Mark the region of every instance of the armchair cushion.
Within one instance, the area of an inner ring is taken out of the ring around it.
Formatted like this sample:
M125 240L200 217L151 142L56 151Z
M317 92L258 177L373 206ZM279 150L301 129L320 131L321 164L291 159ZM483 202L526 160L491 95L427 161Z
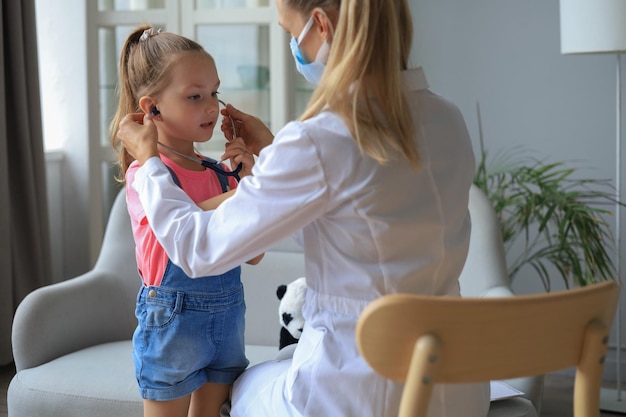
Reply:
M103 343L120 340L129 340L136 325L133 310L134 298L131 293L136 292L139 286L139 276L131 275L125 278L135 283L127 288L120 286L112 272L93 270L79 277L57 284L41 288L29 294L19 306L15 316L12 333L13 350L17 370L32 368L81 349Z
M57 358L35 367L21 370L11 382L9 390L10 405L9 412L11 416L108 417L116 416L139 417L143 416L142 401L138 393L132 358L132 344L130 340L98 344Z

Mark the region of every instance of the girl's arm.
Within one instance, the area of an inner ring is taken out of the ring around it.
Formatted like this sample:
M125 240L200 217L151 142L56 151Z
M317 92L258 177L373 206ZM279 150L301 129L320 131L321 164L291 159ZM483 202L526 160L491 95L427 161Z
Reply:
M212 210L216 209L222 202L234 195L235 189L231 190L201 202L197 204L201 209L205 211Z

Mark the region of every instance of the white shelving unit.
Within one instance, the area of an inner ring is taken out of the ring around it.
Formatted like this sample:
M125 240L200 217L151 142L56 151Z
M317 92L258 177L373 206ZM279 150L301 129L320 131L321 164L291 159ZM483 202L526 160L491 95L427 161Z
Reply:
M94 256L98 253L108 213L119 186L114 179L115 170L114 165L115 159L108 136L108 126L115 112L117 103L115 91L120 50L127 35L138 25L147 23L198 41L215 58L222 85L220 89L222 99L245 111L261 118L275 132L303 111L312 89L295 71L289 45L289 36L278 24L278 18L273 0L99 0L87 2L88 95L90 212L93 219L90 223L90 253ZM220 154L225 140L217 127L210 141L200 147L200 151L209 154ZM269 74L267 82L259 82L239 74L243 67L260 67Z

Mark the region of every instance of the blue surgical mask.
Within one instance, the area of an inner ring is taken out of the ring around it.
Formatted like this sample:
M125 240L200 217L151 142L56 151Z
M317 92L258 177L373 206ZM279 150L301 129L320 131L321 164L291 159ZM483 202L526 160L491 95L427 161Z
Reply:
M320 81L324 72L330 49L330 45L327 40L324 43L320 48L313 62L308 62L302 53L299 46L302 41L312 26L313 22L313 18L311 15L297 39L291 37L290 45L295 62L297 71L304 76L307 81L312 84L317 85Z

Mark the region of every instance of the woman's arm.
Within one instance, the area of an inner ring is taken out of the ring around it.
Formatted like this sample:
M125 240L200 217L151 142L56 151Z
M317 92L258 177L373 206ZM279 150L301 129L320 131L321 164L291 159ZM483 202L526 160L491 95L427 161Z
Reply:
M215 210L205 211L187 203L186 194L171 183L169 171L155 158L149 159L137 172L133 186L137 191L149 222L152 226L156 236L174 263L179 266L190 276L218 275L255 257L277 242L292 235L325 212L330 191L317 148L300 129L299 124L283 131L280 142L274 143L267 152L263 152L253 169L253 175L242 179L233 197L225 199Z
M223 202L234 195L235 189L226 192L199 203L196 205L206 211L215 209ZM264 253L261 254L252 259L248 260L246 263L252 265L256 265L264 258Z
M125 116L120 123L117 135L126 149L138 162L141 166L149 159L153 157L158 157L159 153L157 147L158 133L150 115L142 113L133 113Z
M149 159L153 157L158 157L157 140L157 131L149 115L141 113L127 115L120 124L118 135L129 152L142 165ZM226 144L231 146L225 151L225 158L231 159L231 163L237 164L241 161L244 165L244 169L242 169L243 176L250 174L254 160L252 156L244 151L241 151L240 141L234 140ZM231 190L204 201L197 204L198 207L205 211L216 209L220 204L235 194L235 190ZM248 264L255 265L259 263L264 257L264 253L261 254L247 261ZM185 192L185 197L181 202L189 199Z

